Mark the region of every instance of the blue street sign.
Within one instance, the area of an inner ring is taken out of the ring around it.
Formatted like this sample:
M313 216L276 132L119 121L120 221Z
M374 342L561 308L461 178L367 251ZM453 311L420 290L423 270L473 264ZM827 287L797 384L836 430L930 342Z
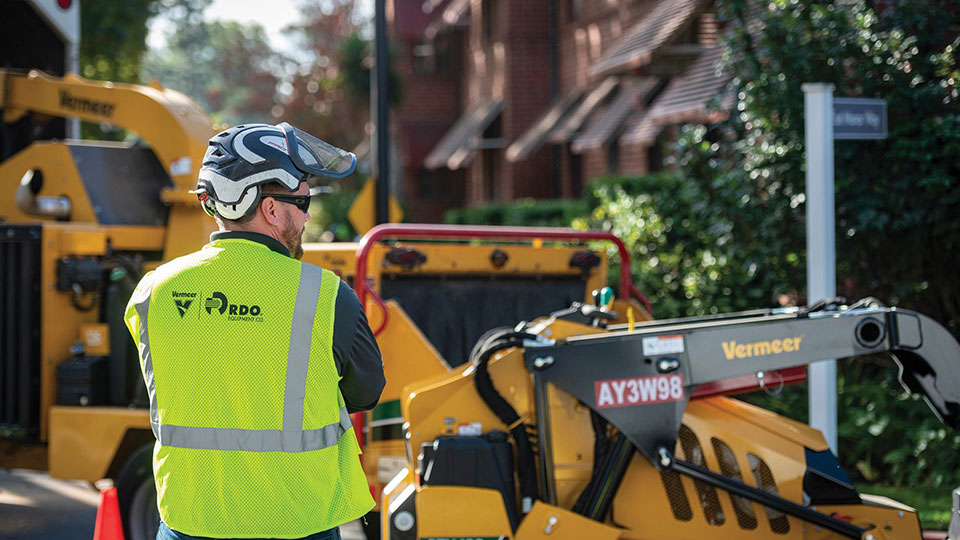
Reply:
M887 102L883 99L847 98L833 97L833 132L835 140L852 140L885 139L887 135Z

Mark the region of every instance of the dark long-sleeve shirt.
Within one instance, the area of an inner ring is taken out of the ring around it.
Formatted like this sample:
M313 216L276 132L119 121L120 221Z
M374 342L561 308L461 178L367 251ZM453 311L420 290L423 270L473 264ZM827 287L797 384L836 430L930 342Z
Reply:
M381 352L356 294L345 282L341 282L336 301L333 337L333 351L339 374L341 374L340 389L350 413L372 409L377 403L385 384Z

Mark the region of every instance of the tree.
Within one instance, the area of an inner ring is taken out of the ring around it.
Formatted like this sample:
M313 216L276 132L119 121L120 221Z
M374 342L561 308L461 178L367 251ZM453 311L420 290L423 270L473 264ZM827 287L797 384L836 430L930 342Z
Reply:
M289 93L284 96L282 108L278 108L276 116L339 146L350 149L360 143L366 136L366 125L369 119L369 111L355 99L344 85L342 58L340 52L345 42L357 32L361 23L354 0L328 0L304 3L301 7L302 22L287 29L296 39L308 60L301 64L289 80Z
M81 10L81 31L78 63L80 75L89 79L133 83L139 82L140 64L146 50L147 22L162 9L158 0L104 0L84 4ZM123 140L128 136L124 130L112 129L97 124L82 122L81 127L81 137L87 139Z
M369 103L357 89L364 86L369 96L369 77L364 85L364 70L369 73L369 62L363 40L358 36L366 22L360 18L355 0L315 0L301 5L302 22L287 29L300 45L306 58L289 77L288 92L283 96L282 104L274 109L274 118L278 121L284 120L337 146L350 150L356 147L369 136ZM337 240L352 240L355 234L347 218L347 212L363 180L356 175L331 183L337 192L324 196L311 210L313 220L304 237L309 240L331 237L322 234L325 229Z
M301 49L300 54L283 55L272 50L261 27L230 22L206 22L201 15L211 0L160 0L173 29L163 50L149 51L143 62L143 79L155 78L163 85L180 91L194 99L220 123L235 124L246 122L289 123L343 148L352 149L368 137L369 109L369 75L368 44L360 36L365 23L360 16L354 0L314 0L301 3L302 21L285 30L295 37ZM352 239L350 227L345 221L345 213L358 187L357 177L333 182L342 192L323 198L323 205L314 207L315 224L308 229L308 240L317 240L324 229L333 230L339 239Z
M277 89L285 60L270 48L262 26L220 21L206 22L185 13L185 20L180 21L164 49L149 52L143 63L143 78L155 78L163 85L182 92L194 99L218 122L232 124L247 122L264 122L269 118L278 98Z
M818 299L804 298L804 119L802 82L833 82L838 96L885 98L888 102L890 134L884 141L844 141L835 143L838 293L854 299L870 295L886 302L930 314L960 335L960 290L954 278L960 259L960 163L960 102L958 98L956 49L960 42L960 7L935 1L777 0L753 8L750 0L727 0L720 5L729 26L725 70L733 76L738 106L727 121L711 126L685 126L672 157L684 183L696 191L688 200L704 202L682 214L701 236L691 252L718 251L729 258L726 271L705 266L735 295L757 298L795 294L801 304ZM932 457L955 454L960 447L960 436L947 434L917 398L908 396L895 382L895 370L841 363L840 456L846 466L872 481L955 485L956 461ZM805 415L806 396L804 391L773 400L794 417ZM700 289L709 300L704 305L724 305L715 288ZM743 268L755 269L754 278L744 281ZM699 225L690 218L707 218Z
M843 141L835 145L839 293L852 297L872 295L889 302L927 312L960 334L960 290L952 276L960 263L960 225L952 216L960 215L960 102L956 95L956 48L960 43L960 7L952 3L904 0L877 2L878 11L862 0L830 2L808 0L799 2L775 1L756 13L748 10L748 0L727 0L723 12L736 27L729 40L728 69L740 82L738 113L716 130L734 142L732 153L712 154L720 170L735 170L734 180L723 186L747 185L751 207L758 204L772 212L776 220L752 219L736 230L747 239L758 233L757 226L772 227L777 238L788 238L798 251L803 244L803 98L799 83L806 81L834 82L838 96L884 97L888 102L890 134L885 141Z
M81 13L81 33L79 53L80 75L90 79L124 82L138 82L140 61L146 49L147 23L159 10L158 0L104 0L95 2L84 3Z

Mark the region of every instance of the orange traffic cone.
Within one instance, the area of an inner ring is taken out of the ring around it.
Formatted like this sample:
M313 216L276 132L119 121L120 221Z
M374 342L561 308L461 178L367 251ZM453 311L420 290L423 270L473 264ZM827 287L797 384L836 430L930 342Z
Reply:
M111 486L100 490L101 497L97 512L94 534L93 540L124 540L123 528L120 515L116 488Z

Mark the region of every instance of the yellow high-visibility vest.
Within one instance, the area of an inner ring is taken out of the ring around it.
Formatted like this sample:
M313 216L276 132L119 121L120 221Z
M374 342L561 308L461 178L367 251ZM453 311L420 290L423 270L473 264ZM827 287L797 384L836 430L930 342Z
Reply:
M341 280L331 272L290 258L250 240L233 238L215 240L199 251L163 265L144 277L127 305L126 323L140 350L141 367L150 399L150 420L156 441L153 459L160 517L173 530L194 536L300 538L361 517L374 506L358 457L359 450L343 397L332 349L335 301Z

